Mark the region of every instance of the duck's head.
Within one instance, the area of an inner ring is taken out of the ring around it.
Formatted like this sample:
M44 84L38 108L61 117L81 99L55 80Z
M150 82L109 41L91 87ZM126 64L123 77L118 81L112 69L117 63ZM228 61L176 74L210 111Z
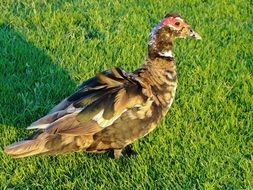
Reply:
M201 39L201 36L191 28L191 27L179 14L175 13L168 13L164 18L152 31L152 34L155 35L164 35L164 37L177 38L185 38L189 37L194 39L199 40Z
M179 14L175 13L170 13L165 16L165 18L161 21L162 22L158 25L167 32L171 34L173 37L178 38L184 38L189 37L197 40L201 40L201 36L192 29L190 25L185 21L184 20Z
M164 54L162 53L171 51L173 41L177 38L190 38L198 40L201 40L201 36L196 32L192 29L192 28L180 15L176 13L168 13L164 18L152 31L150 35L149 42L149 53L152 54Z

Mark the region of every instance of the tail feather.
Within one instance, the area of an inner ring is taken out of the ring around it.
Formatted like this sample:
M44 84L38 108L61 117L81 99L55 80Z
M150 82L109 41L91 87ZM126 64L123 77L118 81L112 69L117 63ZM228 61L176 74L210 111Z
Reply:
M21 158L36 155L54 155L62 153L77 152L82 150L89 146L91 141L93 140L91 136L86 136L80 137L65 135L51 135L53 136L48 136L44 138L39 138L31 140L24 140L10 145L4 148L4 152L14 158Z
M4 148L4 152L10 155L15 158L19 158L31 156L35 155L52 154L57 154L71 152L75 152L80 151L85 149L94 141L93 136L96 132L103 130L95 121L90 121L85 123L81 123L77 120L76 116L78 112L74 112L70 114L66 114L62 117L53 122L49 128L45 129L39 129L31 136L24 140L10 145Z
M45 148L44 144L41 143L41 141L35 140L25 140L13 144L6 147L5 147L4 151L5 153L10 155L14 157L15 158L19 158L26 157L34 155L43 153L49 151Z

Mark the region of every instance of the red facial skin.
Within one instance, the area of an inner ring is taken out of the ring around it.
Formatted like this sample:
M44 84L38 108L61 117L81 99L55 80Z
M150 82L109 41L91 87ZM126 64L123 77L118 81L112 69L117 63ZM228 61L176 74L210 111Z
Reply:
M177 19L173 17L169 17L169 18L164 19L162 23L162 27L170 25L173 25L174 26L177 21L178 23L178 20Z

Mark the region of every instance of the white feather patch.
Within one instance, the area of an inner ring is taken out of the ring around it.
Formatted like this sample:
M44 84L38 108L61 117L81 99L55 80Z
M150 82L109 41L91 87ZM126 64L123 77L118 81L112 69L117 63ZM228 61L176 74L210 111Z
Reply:
M177 30L175 31L180 30L178 28L170 24L168 24L168 27L173 30Z
M40 125L28 126L27 129L45 129L51 124L42 124Z
M177 17L174 19L184 22L184 21L181 17Z
M91 119L98 122L102 119L100 118L104 118L101 116L103 116L104 110L105 109L102 110L96 115Z
M108 120L103 118L104 109L102 110L96 115L91 119L95 121L103 128L105 128L113 124L115 120L116 121L126 110L127 112L127 109L123 110L123 112L122 113L115 116Z
M45 129L55 122L61 119L70 114L75 114L77 114L81 112L83 108L75 108L71 105L72 106L69 106L66 110L67 113L70 113L68 114L66 114L66 115L58 119L51 123L39 124L35 124L38 122L39 123L40 120L36 121L26 128L29 129ZM61 112L62 112L64 111L59 111L57 112L49 114L51 115L46 115L45 117ZM42 117L41 119L43 119Z
M159 52L159 55L165 57L172 57L173 59L173 54L171 50L167 51L161 52Z
M166 72L167 77L171 80L175 79L174 78L171 72Z
M172 97L167 107L168 108L170 108L174 100L176 91L176 85L172 91L172 95L171 93Z

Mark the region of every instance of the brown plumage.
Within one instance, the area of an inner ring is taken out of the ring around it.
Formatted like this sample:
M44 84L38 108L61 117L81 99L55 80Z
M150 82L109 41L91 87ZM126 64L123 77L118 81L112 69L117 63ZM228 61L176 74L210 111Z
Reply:
M173 42L175 38L184 38L189 36L196 39L200 39L200 36L177 14L168 14L152 31L149 39L148 50L148 56L143 65L137 70L132 73L127 73L117 67L101 73L83 83L75 93L64 100L54 108L47 115L30 125L28 129L37 129L33 135L24 140L8 146L3 150L8 154L16 158L42 154L53 154L82 151L93 152L104 152L113 149L115 158L120 158L123 149L134 141L144 136L154 129L167 112L174 99L177 82L175 62L172 53Z

